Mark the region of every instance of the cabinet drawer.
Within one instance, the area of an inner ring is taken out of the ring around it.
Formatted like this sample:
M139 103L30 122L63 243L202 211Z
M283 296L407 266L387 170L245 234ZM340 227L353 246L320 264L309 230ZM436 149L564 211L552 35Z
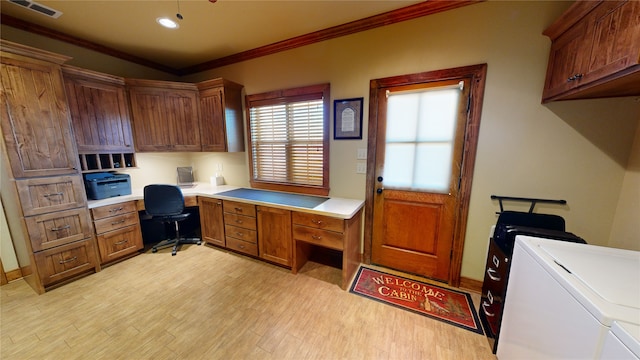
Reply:
M81 176L62 176L58 177L52 177L21 180L17 180L16 183L24 215L29 216L81 207L86 205L86 201L84 189Z
M258 251L257 244L244 241L236 239L231 237L227 237L226 242L227 248L253 256L258 256Z
M34 216L25 218L32 245L33 252L44 250L83 239L92 237L92 229L88 210L84 208L70 210Z
M344 235L341 233L331 231L327 231L303 226L298 225L294 225L293 230L293 235L295 240L299 240L321 246L338 250L343 250L344 246Z
M225 213L239 214L252 217L256 217L255 205L237 202L224 200L223 203L223 209Z
M257 232L253 230L246 229L230 225L225 225L225 235L227 239L230 237L238 239L252 243L257 243Z
M38 272L44 286L56 283L70 278L76 275L93 270L95 271L96 262L95 255L95 250L92 239L89 239L72 243L34 254Z
M99 234L118 229L128 226L134 225L139 223L138 213L134 212L111 217L94 221L95 225L96 233Z
M234 214L228 213L224 213L224 220L225 224L227 224L247 229L256 230L256 218L248 216Z
M94 220L97 220L113 216L137 211L136 205L137 204L133 201L104 206L98 207L91 209Z
M136 224L102 234L97 236L98 246L101 263L106 263L136 252L137 251L143 248L143 242L139 225Z
M293 213L292 222L296 224L322 229L338 232L344 232L344 220L336 218L327 217L325 216L308 213L295 212Z

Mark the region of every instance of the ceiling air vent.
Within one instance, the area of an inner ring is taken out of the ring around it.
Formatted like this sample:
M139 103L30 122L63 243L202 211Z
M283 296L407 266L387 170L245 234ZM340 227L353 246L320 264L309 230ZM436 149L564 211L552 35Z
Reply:
M10 2L21 6L49 17L56 18L56 19L62 15L62 12L55 10L44 5L38 3L34 1L26 0L9 0Z

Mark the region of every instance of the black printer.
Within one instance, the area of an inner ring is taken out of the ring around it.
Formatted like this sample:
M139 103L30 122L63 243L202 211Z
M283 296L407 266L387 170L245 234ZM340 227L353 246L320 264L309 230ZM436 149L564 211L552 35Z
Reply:
M130 176L127 174L105 173L93 173L85 175L85 187L88 199L97 200L111 197L127 195L131 194L131 187Z

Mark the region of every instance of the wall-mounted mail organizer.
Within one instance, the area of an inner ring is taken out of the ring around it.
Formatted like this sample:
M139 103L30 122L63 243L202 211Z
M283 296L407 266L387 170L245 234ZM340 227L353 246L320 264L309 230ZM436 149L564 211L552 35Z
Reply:
M534 208L537 203L547 203L560 204L564 205L568 202L565 200L561 200L545 199L533 198L515 197L505 196L491 195L491 200L498 200L500 208L500 212L497 212L498 215L504 211L503 204L503 200L521 202L529 202L530 204L529 213L533 213Z
M136 168L135 153L80 153L79 157L82 173L101 171L119 170L125 168Z

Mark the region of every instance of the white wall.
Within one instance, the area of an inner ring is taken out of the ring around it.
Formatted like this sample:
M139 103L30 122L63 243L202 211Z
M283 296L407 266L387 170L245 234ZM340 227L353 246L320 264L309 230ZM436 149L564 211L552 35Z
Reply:
M568 206L538 205L537 211L562 215L567 220L567 229L583 237L591 244L608 245L618 229L635 228L640 211L622 200L633 195L633 188L637 186L638 160L629 160L640 115L640 102L633 98L570 101L544 105L540 103L550 43L541 33L572 3L561 1L489 1L450 11L363 32L239 63L181 79L181 81L197 81L220 76L244 84L247 95L271 90L330 82L332 99L365 97L363 140L331 141L331 196L365 199L365 176L355 173L357 149L367 146L368 93L370 79L483 63L489 64L461 276L479 280L483 278L489 228L496 220L497 202L489 200L491 194L568 200ZM197 180L206 181L216 172L217 163L223 164L223 175L229 184L248 186L247 154L184 153L180 154L137 154L140 169L130 170L134 186L160 181L175 181L175 166L194 166ZM115 61L113 74L130 73L123 61ZM64 47L64 54L82 57L86 52ZM637 236L622 243L612 240L612 245L625 247L637 240ZM92 62L83 62L85 67L92 68ZM632 151L638 152L638 139ZM2 38L7 34L3 25ZM100 61L101 67L109 61Z
M640 124L636 127L635 138L626 172L623 180L623 184L620 193L608 246L639 251L640 251Z

